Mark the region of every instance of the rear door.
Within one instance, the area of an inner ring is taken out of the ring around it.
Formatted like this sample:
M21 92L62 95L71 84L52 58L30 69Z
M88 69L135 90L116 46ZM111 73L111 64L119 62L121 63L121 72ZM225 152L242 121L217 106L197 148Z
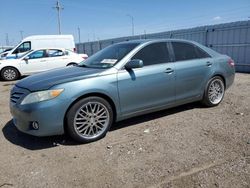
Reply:
M208 79L211 74L212 69L211 68L213 65L213 61L211 57L204 51L198 47L191 43L185 42L181 42L172 42L172 49L174 53L175 58L176 78L176 101L181 102L189 99L191 100L194 98L199 97L203 94L206 83Z
M128 116L136 112L141 112L158 107L169 105L175 103L175 80L174 63L172 63L167 46L167 42L161 42L150 44L142 49L131 59L139 59L144 61L144 67L130 70L121 69L118 73L118 88L119 92L120 100L121 111L123 115Z
M26 60L24 60L25 58L21 60L20 66L22 70L23 74L30 74L40 72L47 70L47 63L48 57L47 59L46 51L44 50L38 50L33 52L27 56L25 56L29 58Z
M50 49L46 52L48 52L48 59L47 63L48 65L48 69L52 69L66 66L67 65L69 61L68 56L66 56L64 51L59 49Z

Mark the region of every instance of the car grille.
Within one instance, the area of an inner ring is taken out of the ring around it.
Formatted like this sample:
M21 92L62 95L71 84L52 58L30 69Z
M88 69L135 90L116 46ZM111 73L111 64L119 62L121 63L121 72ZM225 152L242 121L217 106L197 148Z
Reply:
M10 98L10 102L14 104L19 103L20 103L21 100L30 93L29 90L15 86L14 86L12 90L11 91Z
M18 102L20 98L25 94L20 92L19 92L16 92L12 93L10 98L11 102L16 103Z

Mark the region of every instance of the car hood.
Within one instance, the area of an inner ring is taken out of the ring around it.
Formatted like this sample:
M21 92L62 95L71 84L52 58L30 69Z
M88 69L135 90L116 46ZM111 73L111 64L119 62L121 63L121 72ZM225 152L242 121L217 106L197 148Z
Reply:
M0 59L0 65L3 64L7 64L17 62L19 62L19 59Z
M104 71L106 70L104 69L99 69L87 68L75 66L69 66L69 67L58 69L53 70L33 75L25 78L16 83L16 86L27 89L31 91L36 91L45 90L50 88L55 85L61 84L67 82L74 81L78 80L95 76Z

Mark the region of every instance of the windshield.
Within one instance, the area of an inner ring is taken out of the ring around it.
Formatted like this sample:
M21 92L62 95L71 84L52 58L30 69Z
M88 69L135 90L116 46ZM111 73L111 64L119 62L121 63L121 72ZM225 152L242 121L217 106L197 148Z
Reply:
M29 50L29 51L18 57L17 59L19 59L25 56L32 51L34 50Z
M92 68L108 68L112 67L122 59L126 55L137 46L140 44L138 43L125 43L121 44L116 44L103 49L79 64L79 66L82 66Z

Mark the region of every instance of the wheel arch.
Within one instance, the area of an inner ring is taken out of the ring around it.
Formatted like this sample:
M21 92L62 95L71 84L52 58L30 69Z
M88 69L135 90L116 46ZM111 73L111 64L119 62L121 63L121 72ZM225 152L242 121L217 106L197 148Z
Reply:
M203 96L201 101L204 105L208 107L212 107L217 105L220 104L221 100L222 102L225 92L226 84L226 80L224 76L222 75L224 74L213 74L215 75L211 76L206 85L205 89L203 93ZM211 103L213 102L208 101L208 94L207 94L209 87L208 89L209 83L216 77L219 78L217 77L221 78L224 85L224 92L222 97L219 102L220 103L215 104Z
M75 62L71 62L69 63L65 66L75 65L79 64Z
M72 102L67 109L64 116L64 120L63 125L65 134L67 132L66 125L67 124L66 117L68 112L72 106L82 99L89 97L99 97L104 99L108 101L107 102L111 105L113 112L113 122L115 122L117 115L117 109L115 104L112 98L105 94L98 92L94 92L86 94L85 94L79 97Z
M225 88L226 86L226 80L224 75L220 73L217 73L213 75L210 79L217 76L222 78Z
M205 93L207 89L207 86L210 80L215 77L217 76L221 78L222 78L225 88L226 88L226 80L224 76L222 76L224 75L220 73L216 73L212 75L208 80L204 86L202 95L202 99L205 95Z
M6 68L11 68L15 69L18 73L19 78L21 75L22 77L22 75L19 69L16 67L9 65L6 66L1 68L0 73L1 75L2 73L2 71Z

